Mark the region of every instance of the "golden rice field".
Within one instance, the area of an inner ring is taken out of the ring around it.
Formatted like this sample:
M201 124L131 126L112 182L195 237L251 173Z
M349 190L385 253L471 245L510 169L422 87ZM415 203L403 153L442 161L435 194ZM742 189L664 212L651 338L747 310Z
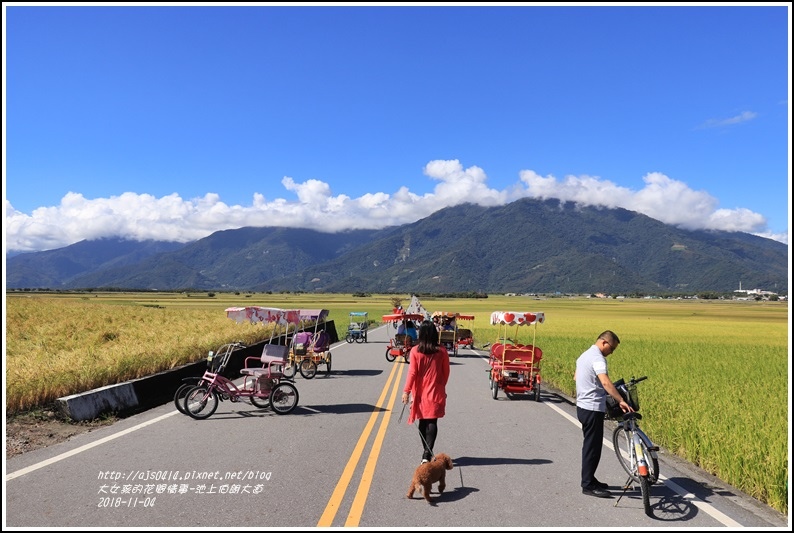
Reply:
M746 302L703 300L618 300L553 298L540 300L518 297L492 296L486 299L421 299L427 311L450 311L476 315L474 321L458 324L473 330L477 347L497 339L497 328L488 322L492 311L544 312L547 320L536 327L512 328L511 336L522 342L531 342L533 333L543 352L542 377L546 385L572 396L574 392L573 372L576 358L591 345L602 330L613 329L623 342L608 359L611 379L649 376L639 387L643 429L669 453L675 453L783 513L788 513L789 341L788 302ZM62 396L142 376L202 359L208 351L232 339L251 343L270 337L263 327L229 321L222 310L231 306L260 305L268 307L328 309L342 338L347 328L350 311L367 311L371 321L379 322L383 314L391 313L393 295L358 298L347 295L239 295L107 293L43 296L9 292L6 299L6 412L14 412L45 404ZM407 305L411 297L402 295L402 304Z

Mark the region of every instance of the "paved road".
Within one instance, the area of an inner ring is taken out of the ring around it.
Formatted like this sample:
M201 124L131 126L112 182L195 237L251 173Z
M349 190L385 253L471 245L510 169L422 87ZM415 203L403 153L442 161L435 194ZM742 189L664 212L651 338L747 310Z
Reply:
M200 422L178 412L170 403L54 446L9 459L5 466L6 527L234 527L238 528L331 527L555 528L708 527L786 527L788 518L663 452L660 463L661 481L650 489L655 517L646 517L638 491L630 490L619 501L582 496L579 487L581 432L570 399L545 389L540 404L520 397L491 399L483 353L464 349L452 362L447 416L440 421L436 451L451 454L457 466L448 473L447 490L434 505L405 497L413 470L421 460L421 442L416 427L407 425L399 400L408 364L385 360L387 327L371 330L368 343L334 345L332 373L309 380L294 378L301 397L296 411L284 417L246 403L222 402L214 416ZM609 443L605 441L598 478L611 484L616 495L625 478Z

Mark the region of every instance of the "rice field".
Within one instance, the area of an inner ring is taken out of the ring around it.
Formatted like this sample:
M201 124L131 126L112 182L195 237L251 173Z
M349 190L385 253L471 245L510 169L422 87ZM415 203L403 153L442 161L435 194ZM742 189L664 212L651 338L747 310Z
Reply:
M616 332L622 341L617 351L607 358L612 379L648 376L639 386L643 430L667 452L680 456L783 513L788 513L789 345L788 302L746 302L707 300L621 300L552 298L540 300L518 297L492 296L486 299L421 299L427 311L450 311L476 315L474 321L458 324L473 331L477 348L496 340L497 328L488 322L492 311L545 312L546 321L536 326L518 328L510 335L522 342L531 342L533 333L543 352L542 377L546 385L573 396L575 359L607 328ZM252 305L288 308L327 308L341 338L345 337L350 311L366 311L375 323L391 311L395 297L407 306L410 296L378 295L358 298L350 295L252 294L201 294L103 293L51 295L6 294L6 410L10 413L46 404L59 397L161 371L205 358L207 351L233 339L253 344L271 335L261 326L233 323L223 312L226 307Z

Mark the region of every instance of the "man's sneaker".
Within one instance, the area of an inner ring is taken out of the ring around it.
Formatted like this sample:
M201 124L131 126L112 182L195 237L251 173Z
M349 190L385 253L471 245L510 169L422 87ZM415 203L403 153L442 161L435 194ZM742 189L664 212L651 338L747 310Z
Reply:
M603 489L596 487L591 487L589 488L583 488L582 491L583 494L601 498L612 498L611 493Z

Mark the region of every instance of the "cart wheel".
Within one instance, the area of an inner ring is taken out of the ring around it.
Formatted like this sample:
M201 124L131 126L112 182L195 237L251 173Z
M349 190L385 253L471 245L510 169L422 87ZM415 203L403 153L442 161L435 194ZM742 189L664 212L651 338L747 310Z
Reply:
M289 382L281 382L272 389L270 397L271 409L280 415L287 414L294 410L298 402L299 396L297 388Z
M214 413L218 406L219 402L218 397L215 391L209 389L207 385L197 385L188 390L184 399L184 404L185 412L194 419L206 419Z
M387 361L392 362L395 360L395 356L391 353L391 348L387 346L385 354Z
M495 401L497 398L499 385L498 387L498 381L494 380L492 380L491 389L492 393L492 397Z
M331 374L332 362L332 358L331 353L328 353L327 357L326 358L326 376L330 375Z
M540 382L536 382L534 385L534 399L537 403L541 401L541 394L540 396L541 391Z
M317 366L315 362L309 359L304 359L301 363L299 369L301 375L306 379L311 379L315 377L317 370Z
M353 343L354 341L353 335L350 333L348 333L345 340L349 343Z
M284 377L288 378L292 378L295 376L296 370L296 364L293 362L288 362L284 367L282 373Z

